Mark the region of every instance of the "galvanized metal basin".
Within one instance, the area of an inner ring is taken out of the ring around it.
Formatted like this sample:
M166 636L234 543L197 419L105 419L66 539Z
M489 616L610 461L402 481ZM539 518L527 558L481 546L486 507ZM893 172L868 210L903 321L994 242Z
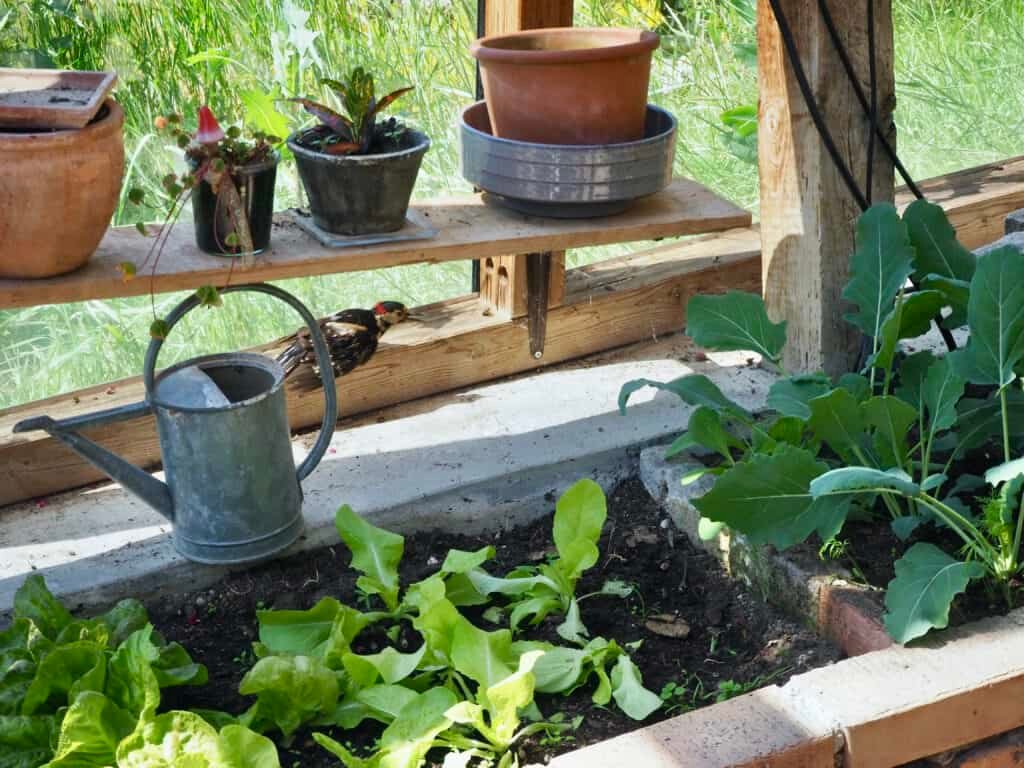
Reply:
M533 215L561 218L581 218L607 216L627 210L637 199L659 192L671 182L676 138L676 121L670 112L648 104L644 138L639 141L600 146L540 144L497 138L492 133L485 102L481 101L466 108L460 116L461 168L464 177L486 193L484 199Z

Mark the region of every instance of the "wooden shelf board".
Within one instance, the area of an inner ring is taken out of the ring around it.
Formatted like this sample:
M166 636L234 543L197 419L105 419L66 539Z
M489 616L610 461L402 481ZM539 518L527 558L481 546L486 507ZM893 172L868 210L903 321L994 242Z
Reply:
M484 203L478 194L414 204L412 213L439 231L434 239L339 249L324 248L284 216L276 219L270 253L261 256L247 269L236 263L230 281L236 284L380 268L414 263L494 257L509 253L545 251L713 232L750 225L750 214L691 180L677 179L664 191L642 200L624 214L600 219L548 219L526 216ZM130 227L111 229L88 265L68 275L38 280L0 280L0 309L194 289L204 284L221 285L228 279L230 260L202 253L195 247L191 221L181 221L173 228L155 274L151 279L148 267L126 283L116 267L126 260L141 266L153 241Z

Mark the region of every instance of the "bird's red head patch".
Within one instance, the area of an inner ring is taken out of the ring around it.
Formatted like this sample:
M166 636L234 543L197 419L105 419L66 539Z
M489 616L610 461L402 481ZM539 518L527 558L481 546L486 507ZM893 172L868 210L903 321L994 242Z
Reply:
M401 312L405 310L405 306L399 302L389 301L383 301L376 304L373 309L374 313L379 316L386 315L393 313Z

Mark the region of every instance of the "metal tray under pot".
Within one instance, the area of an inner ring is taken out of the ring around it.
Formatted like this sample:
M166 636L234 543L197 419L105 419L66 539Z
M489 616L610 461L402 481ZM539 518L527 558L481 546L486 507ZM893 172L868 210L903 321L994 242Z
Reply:
M584 218L608 216L623 212L639 199L662 190L671 182L676 138L676 121L670 112L648 104L644 138L638 141L607 145L558 145L523 142L493 136L484 101L466 107L460 117L462 176L486 193L484 199L530 215L559 218Z

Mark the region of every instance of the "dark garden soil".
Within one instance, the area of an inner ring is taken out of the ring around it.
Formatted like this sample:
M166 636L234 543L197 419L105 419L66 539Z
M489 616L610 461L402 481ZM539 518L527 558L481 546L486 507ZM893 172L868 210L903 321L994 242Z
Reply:
M928 542L951 554L956 554L963 542L951 532L937 530L931 526L922 526L906 541L900 541L884 521L873 522L859 521L846 523L839 537L845 542L844 551L834 559L852 574L855 580L883 590L895 576L894 563L916 542ZM986 617L1006 614L1009 609L1001 595L986 588L985 583L973 582L965 593L955 598L950 611L950 626L958 626ZM820 540L815 536L793 550L802 554L817 553L821 546ZM879 605L884 604L884 592L873 594Z
M609 515L600 545L602 558L577 587L579 596L597 590L608 577L634 583L638 589L630 598L591 597L582 604L584 622L592 634L623 642L644 641L632 654L649 688L659 693L668 682L685 683L687 692L642 724L650 724L690 707L713 704L721 686L733 693L772 682L781 683L793 674L838 660L839 653L809 630L771 610L725 574L711 557L669 527L640 482L630 479L609 495ZM166 708L212 708L240 714L253 702L237 694L238 681L253 662L250 647L257 633L254 611L259 607L305 609L327 595L355 605L355 575L347 566L350 555L342 545L271 563L224 579L209 590L155 600L150 606L153 623L168 639L181 642L211 672L208 686L164 690ZM490 538L426 532L407 537L401 575L406 584L434 573L450 547L471 550L493 542L497 558L486 566L493 573L502 574L517 564L542 561L551 551L551 516ZM641 727L614 708L600 709L590 703L591 684L569 696L537 696L544 715L584 716L574 738L551 744L536 738L519 752L526 762L546 762L551 756ZM337 761L312 742L307 731L300 731L290 746L281 750L284 768L338 766ZM352 732L332 734L340 740L369 745L381 727L364 725ZM527 638L558 641L551 619L524 633ZM381 637L358 637L357 652L379 651ZM489 627L481 617L463 609L478 626Z

